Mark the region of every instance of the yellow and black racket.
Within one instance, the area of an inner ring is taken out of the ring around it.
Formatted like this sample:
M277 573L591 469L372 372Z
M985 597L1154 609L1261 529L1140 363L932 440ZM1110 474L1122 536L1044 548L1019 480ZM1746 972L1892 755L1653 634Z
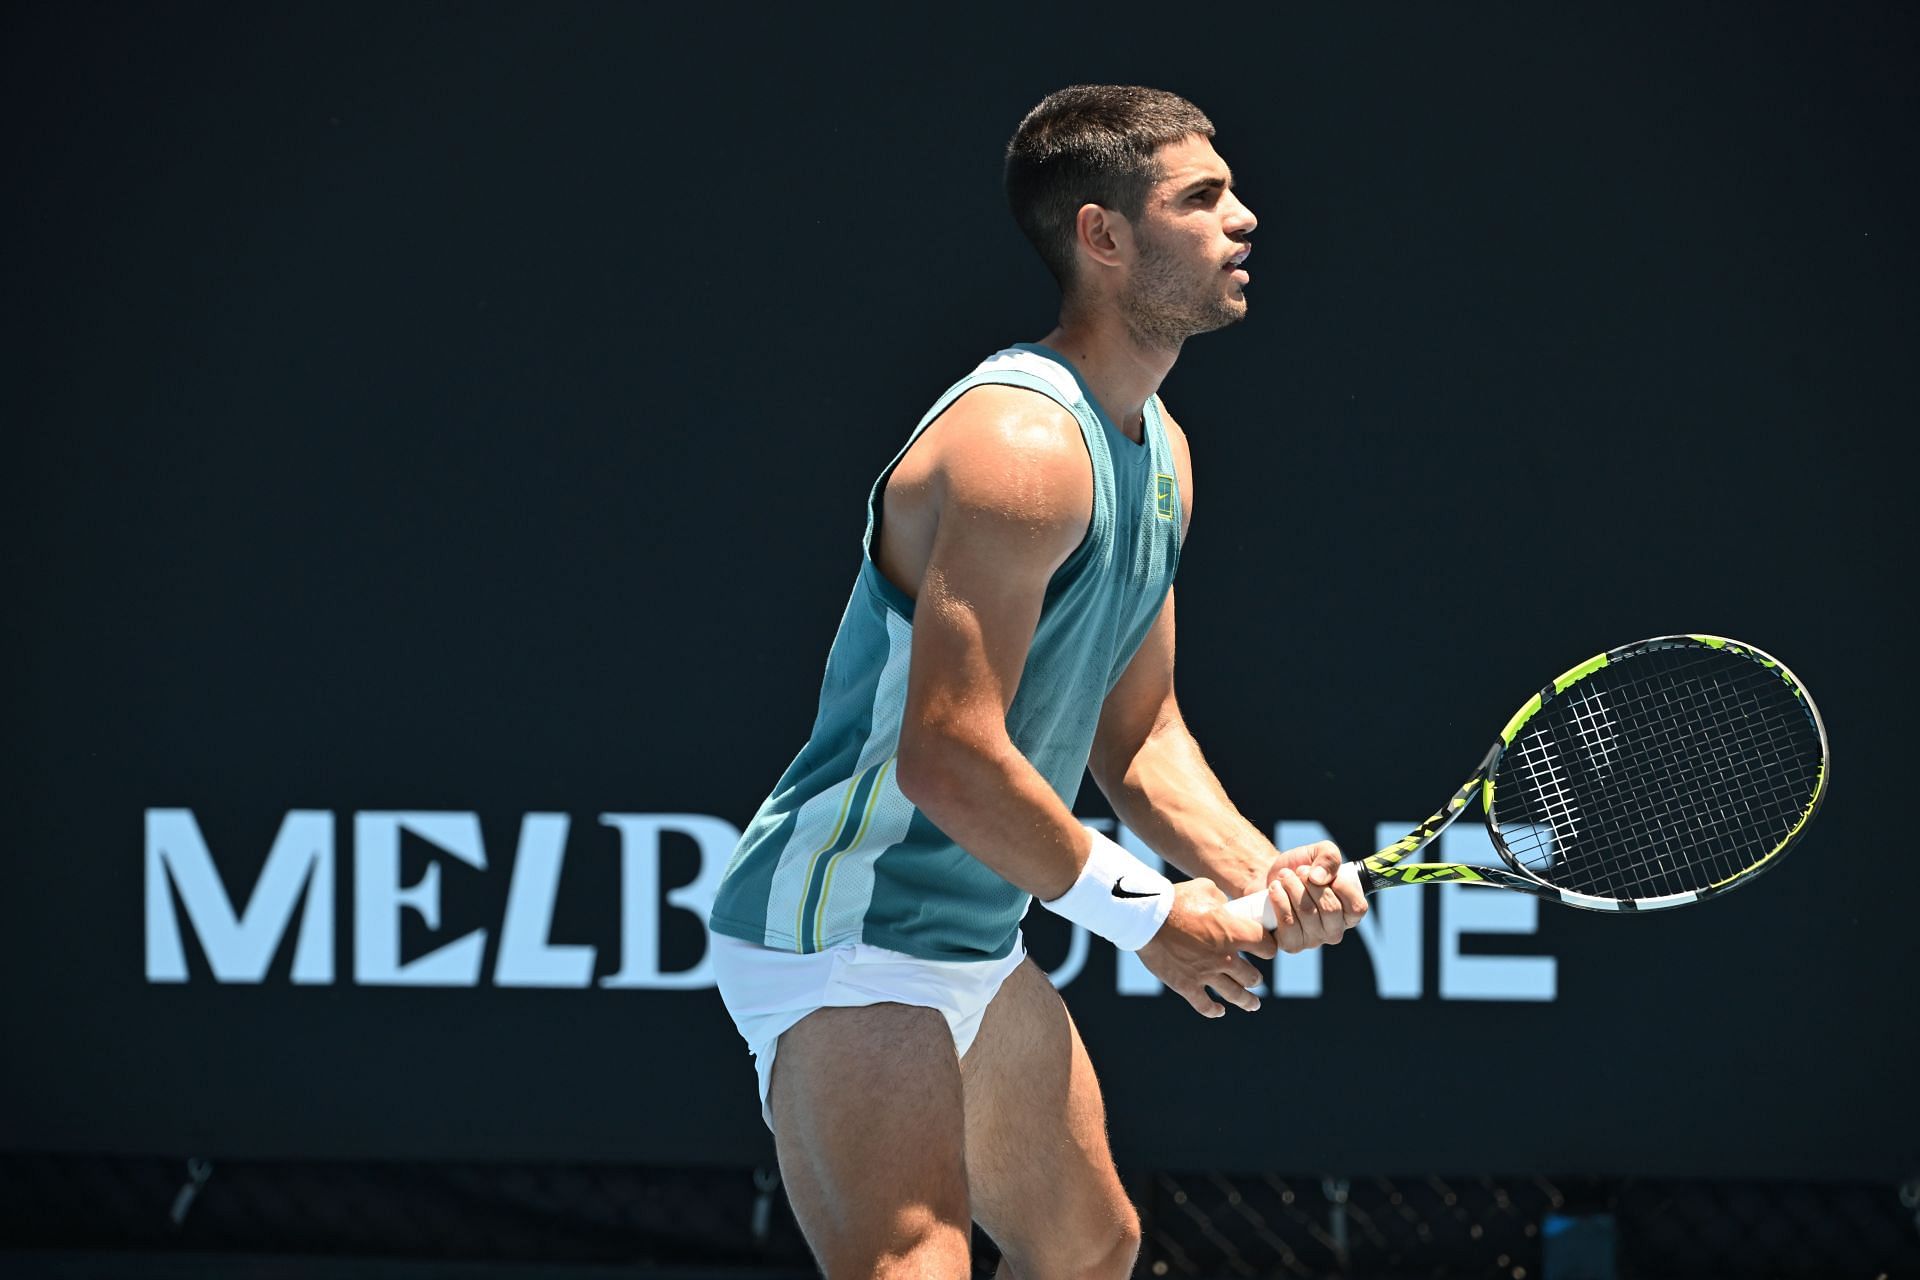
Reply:
M1826 730L1804 685L1778 660L1751 645L1709 635L1670 635L1612 649L1568 670L1536 694L1511 718L1477 771L1443 808L1403 839L1341 870L1370 893L1394 884L1460 883L1516 889L1582 909L1616 912L1653 910L1686 905L1738 886L1777 862L1804 831L1823 799L1829 772ZM1457 819L1478 793L1495 849L1509 868L1406 861ZM1256 893L1228 904L1236 912L1274 927L1271 901Z

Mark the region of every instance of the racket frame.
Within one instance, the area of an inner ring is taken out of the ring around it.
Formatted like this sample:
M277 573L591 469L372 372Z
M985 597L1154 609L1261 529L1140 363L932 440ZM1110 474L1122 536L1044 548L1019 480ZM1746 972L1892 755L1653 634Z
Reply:
M1574 666L1548 683L1514 714L1478 768L1441 809L1400 840L1353 864L1363 890L1370 894L1391 885L1453 883L1514 889L1584 910L1614 913L1652 911L1692 904L1744 884L1774 864L1801 835L1825 798L1830 772L1829 746L1823 720L1804 686L1785 665L1757 647L1723 637L1701 634L1656 636L1607 651ZM1786 681L1805 705L1819 736L1821 755L1812 796L1795 825L1770 852L1734 875L1696 891L1637 899L1617 899L1584 894L1554 886L1519 863L1507 845L1494 814L1494 775L1505 753L1525 725L1556 698L1606 666L1658 649L1690 647L1722 650L1758 663ZM1455 863L1408 863L1407 859L1432 842L1464 813L1477 795L1483 804L1483 821L1505 868Z

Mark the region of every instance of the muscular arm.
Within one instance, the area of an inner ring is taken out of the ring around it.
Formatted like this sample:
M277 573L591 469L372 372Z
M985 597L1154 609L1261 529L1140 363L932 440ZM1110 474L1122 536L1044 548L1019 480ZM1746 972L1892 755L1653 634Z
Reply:
M946 834L1005 878L1043 900L1057 898L1073 884L1089 839L1070 811L1010 740L1005 726L1051 576L1084 536L1092 508L1092 478L1084 445L1070 416L1038 395L1003 389L980 389L961 399L922 438L888 487L888 526L901 535L882 553L882 567L916 598L913 642L897 769L901 791Z
M896 777L903 793L947 835L1006 879L1050 904L1074 887L1092 849L1092 837L1011 741L1005 726L1052 575L1084 538L1092 507L1092 469L1076 423L1063 410L1032 394L982 388L964 395L918 442L888 483L879 567L917 602ZM1224 911L1225 896L1210 880L1196 879L1175 887L1169 914L1139 955L1151 971L1208 1017L1225 1012L1207 990L1245 1009L1259 1007L1249 990L1259 975L1238 953L1272 954L1272 944L1257 925Z
M1121 820L1165 859L1189 874L1207 876L1233 897L1265 888L1275 853L1273 845L1231 802L1181 715L1173 689L1175 619L1172 591L1138 652L1104 704L1089 771Z
M1167 861L1192 875L1210 878L1232 897L1266 889L1273 894L1278 918L1277 946L1290 952L1338 938L1366 912L1364 896L1352 885L1336 893L1325 888L1338 864L1338 850L1325 842L1282 853L1233 805L1182 717L1174 691L1175 597L1170 589L1158 618L1103 706L1089 769L1119 818ZM1168 428L1183 497L1183 518L1190 522L1193 502L1192 467L1184 433L1168 418Z

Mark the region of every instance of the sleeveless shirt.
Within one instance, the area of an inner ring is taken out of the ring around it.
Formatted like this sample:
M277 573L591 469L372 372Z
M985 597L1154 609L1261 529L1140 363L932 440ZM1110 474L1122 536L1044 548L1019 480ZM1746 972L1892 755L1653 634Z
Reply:
M1084 539L1052 576L1006 724L1010 740L1070 808L1079 790L1104 699L1130 662L1166 599L1180 555L1181 505L1177 473L1156 397L1145 404L1142 442L1133 442L1111 422L1065 357L1041 345L1020 343L994 354L947 390L928 411L870 490L860 570L828 657L811 736L744 832L718 889L709 924L717 932L782 950L812 953L852 939L927 959L986 960L1008 955L1031 897L949 839L903 795L893 778L912 646L914 603L881 573L873 558L885 483L918 436L966 392L980 385L1014 386L1046 396L1067 409L1078 423L1095 479L1091 518Z

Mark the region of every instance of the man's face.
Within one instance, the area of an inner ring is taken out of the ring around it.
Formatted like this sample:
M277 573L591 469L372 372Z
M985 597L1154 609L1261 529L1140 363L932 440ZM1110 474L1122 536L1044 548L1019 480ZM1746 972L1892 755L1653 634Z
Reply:
M1134 231L1136 255L1119 300L1130 325L1140 338L1159 347L1176 347L1188 337L1244 319L1249 275L1240 265L1250 250L1248 239L1258 221L1232 190L1232 173L1207 139L1196 135L1161 147L1156 155L1161 177L1150 190Z

